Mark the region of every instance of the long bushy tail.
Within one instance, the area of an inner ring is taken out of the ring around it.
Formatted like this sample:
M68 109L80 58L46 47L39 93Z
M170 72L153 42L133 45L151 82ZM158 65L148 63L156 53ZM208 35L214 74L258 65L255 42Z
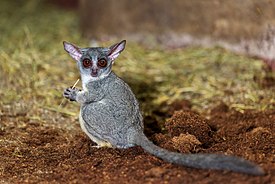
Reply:
M264 170L255 164L241 158L236 157L217 154L182 154L166 150L155 145L154 145L143 133L141 137L140 134L136 139L136 144L142 147L143 149L151 154L156 156L168 162L189 167L201 169L227 170L242 173L254 175L264 175Z

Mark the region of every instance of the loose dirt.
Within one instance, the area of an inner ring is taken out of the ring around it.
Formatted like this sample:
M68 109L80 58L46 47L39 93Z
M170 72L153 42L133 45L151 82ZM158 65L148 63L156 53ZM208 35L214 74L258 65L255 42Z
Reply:
M35 183L39 182L48 183L235 183L242 183L267 184L275 181L275 142L274 133L275 111L268 111L262 112L248 111L241 113L230 110L226 105L222 104L211 111L210 118L206 119L201 115L190 110L188 103L183 102L186 106L177 103L169 109L172 117L165 122L163 133L155 133L149 138L160 146L175 151L187 153L219 153L239 156L257 163L266 171L266 176L251 176L225 171L200 170L169 164L145 152L139 147L127 149L95 148L93 142L81 131L76 118L45 110L41 110L41 114L50 118L47 122L41 122L33 118L28 117L28 113L14 114L2 108L0 130L0 183ZM183 110L171 112L174 110L185 109Z

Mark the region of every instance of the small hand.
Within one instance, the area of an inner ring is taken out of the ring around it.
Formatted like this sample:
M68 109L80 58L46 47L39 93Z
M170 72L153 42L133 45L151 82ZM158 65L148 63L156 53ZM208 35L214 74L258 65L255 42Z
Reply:
M70 87L66 89L65 88L63 95L63 96L71 101L76 101L76 96L79 91L81 91L81 90L76 88Z

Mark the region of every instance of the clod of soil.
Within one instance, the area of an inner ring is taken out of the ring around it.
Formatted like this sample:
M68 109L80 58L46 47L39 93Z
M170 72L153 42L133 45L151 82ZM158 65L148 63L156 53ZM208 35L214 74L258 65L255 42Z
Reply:
M191 111L176 111L173 115L165 124L165 128L167 129L168 133L171 137L179 136L183 133L187 134L186 133L193 135L203 144L205 144L211 142L213 133L210 127L207 122L207 120L203 118L199 115Z
M190 153L195 150L196 146L203 144L193 135L189 134L181 134L177 137L173 137L172 139L172 143L173 147L183 153Z

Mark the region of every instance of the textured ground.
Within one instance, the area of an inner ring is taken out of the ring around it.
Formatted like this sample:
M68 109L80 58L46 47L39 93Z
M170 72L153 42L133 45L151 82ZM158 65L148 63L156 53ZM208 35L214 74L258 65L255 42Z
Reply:
M190 153L204 152L209 153L221 153L231 155L237 155L255 162L264 168L267 174L260 177L251 176L224 171L199 170L173 165L165 162L146 153L139 147L123 150L107 148L91 148L93 144L81 131L75 118L67 117L58 113L46 111L40 112L51 117L48 123L38 121L29 117L27 113L20 112L16 114L10 113L8 107L2 107L0 134L0 163L1 167L0 174L0 182L7 183L34 183L38 182L55 183L158 183L256 183L262 184L275 182L275 170L274 157L275 144L274 133L275 111L257 112L246 112L242 114L234 111L228 111L228 106L221 105L212 111L211 117L208 121L201 116L185 107L183 111L174 112L172 118L167 120L165 124L166 133L153 133L151 138L155 143L165 148L179 152ZM72 128L64 128L65 125Z
M263 63L255 59L237 55L220 48L190 48L166 50L145 47L129 42L125 50L115 63L114 71L131 86L139 101L144 115L146 135L159 146L175 151L187 153L220 153L240 156L257 163L266 170L266 176L256 177L223 171L199 170L177 166L164 162L146 153L139 147L123 150L103 148L97 149L92 147L93 143L88 139L80 129L77 116L79 107L76 103L63 102L61 106L63 90L74 83L79 77L74 61L62 49L62 41L66 40L81 46L89 46L88 41L82 38L79 31L76 12L49 6L42 1L32 0L27 1L21 0L16 1L2 0L0 4L0 131L0 183L160 183L272 183L275 179L274 137L275 107L275 80L274 73L267 71ZM107 46L114 43L103 42L99 45Z

